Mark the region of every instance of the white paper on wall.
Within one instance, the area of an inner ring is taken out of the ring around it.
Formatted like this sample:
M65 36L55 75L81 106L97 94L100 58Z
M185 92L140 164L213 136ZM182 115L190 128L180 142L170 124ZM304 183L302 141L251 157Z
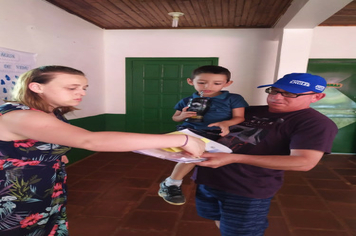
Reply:
M4 99L11 99L11 92L19 76L23 73L34 68L36 64L36 58L37 54L19 51L0 47L0 104L2 104Z

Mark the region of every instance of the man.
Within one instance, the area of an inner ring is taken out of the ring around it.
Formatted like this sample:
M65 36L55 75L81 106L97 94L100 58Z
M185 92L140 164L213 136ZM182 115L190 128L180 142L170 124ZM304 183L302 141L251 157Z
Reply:
M259 86L258 88L269 87L265 90L268 94L267 101L268 106L253 106L246 108L245 121L232 127L229 135L218 140L233 149L233 154L219 153L208 153L201 155L208 160L197 164L198 166L194 179L197 184L196 199L196 206L199 215L215 221L220 230L222 236L263 236L265 230L268 226L267 217L271 199L283 184L283 174L285 170L294 171L307 171L315 167L325 153L330 153L333 140L337 132L337 126L328 118L310 107L310 104L316 102L325 97L323 92L326 87L326 82L324 78L306 73L294 73L286 75L273 84Z

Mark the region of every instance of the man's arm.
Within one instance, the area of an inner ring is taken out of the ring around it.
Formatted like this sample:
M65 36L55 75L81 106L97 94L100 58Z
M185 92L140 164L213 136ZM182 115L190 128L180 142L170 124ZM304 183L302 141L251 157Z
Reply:
M308 171L315 167L322 157L324 152L316 150L296 149L292 149L290 155L252 155L238 154L216 153L205 153L200 157L207 158L207 161L196 163L197 165L202 166L215 168L223 166L228 164L237 163L247 164L260 167L279 170L304 171Z

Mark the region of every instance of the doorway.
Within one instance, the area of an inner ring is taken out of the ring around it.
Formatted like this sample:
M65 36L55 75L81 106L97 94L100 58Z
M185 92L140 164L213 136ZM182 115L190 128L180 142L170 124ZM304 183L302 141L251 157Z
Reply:
M174 106L179 100L190 95L195 92L194 88L186 83L186 79L190 77L192 71L198 67L205 65L218 65L218 58L126 58L126 131L131 132L157 134L171 132L175 131L178 123L173 121L171 117L175 113Z
M326 115L335 122L339 130L332 147L332 152L337 153L345 153L347 154L356 153L356 95L356 60L352 59L310 59L308 65L308 72L314 74L322 76L326 79L328 84L327 89L323 92L327 95L325 98L311 105L313 108Z

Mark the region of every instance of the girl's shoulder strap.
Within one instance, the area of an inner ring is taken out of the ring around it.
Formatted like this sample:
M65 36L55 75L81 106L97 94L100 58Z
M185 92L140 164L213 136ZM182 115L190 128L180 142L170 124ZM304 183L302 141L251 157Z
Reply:
M30 107L27 106L22 104L16 103L6 103L0 106L0 115L2 115L15 110L30 110Z

